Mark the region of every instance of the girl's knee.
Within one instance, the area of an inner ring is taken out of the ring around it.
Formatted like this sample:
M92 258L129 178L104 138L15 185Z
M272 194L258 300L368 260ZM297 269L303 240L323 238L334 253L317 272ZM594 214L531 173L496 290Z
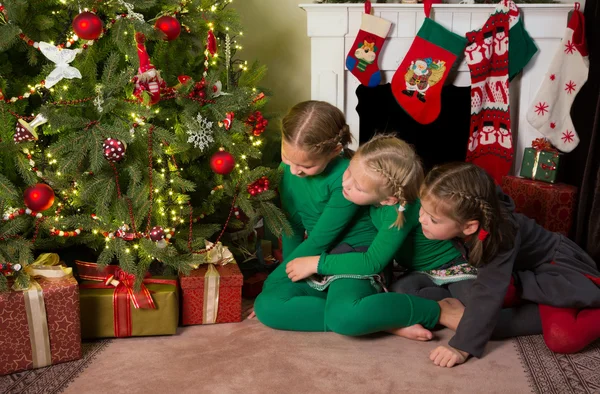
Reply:
M583 349L588 343L582 335L578 335L572 328L566 325L556 324L551 324L550 327L544 329L543 336L545 342L548 348L553 352L561 354L567 354L576 353Z
M325 320L326 327L331 331L341 335L350 336L359 336L363 334L359 328L362 323L357 313L356 308L353 309L351 305L342 305L339 304L326 307Z

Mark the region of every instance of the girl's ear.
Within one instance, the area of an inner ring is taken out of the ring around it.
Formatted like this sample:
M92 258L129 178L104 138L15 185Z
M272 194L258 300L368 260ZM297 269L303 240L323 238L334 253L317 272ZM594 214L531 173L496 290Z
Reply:
M465 236L469 236L474 234L479 228L480 224L478 220L473 220L466 222L462 227L462 231Z
M334 149L331 155L332 158L338 156L342 150L343 148L344 147L340 144L338 144Z
M379 204L383 206L395 205L398 204L399 201L397 197L393 196L390 196L385 199L381 201L380 202Z

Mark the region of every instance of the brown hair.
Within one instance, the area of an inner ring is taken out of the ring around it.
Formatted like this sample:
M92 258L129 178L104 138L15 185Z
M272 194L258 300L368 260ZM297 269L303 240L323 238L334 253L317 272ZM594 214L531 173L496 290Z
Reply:
M356 153L356 158L361 160L365 168L376 174L383 183L386 193L399 199L399 203L403 208L408 203L414 202L418 198L419 188L424 178L421 162L413 148L404 141L390 135L377 135L361 146ZM404 213L399 209L397 218L392 226L401 228L404 221Z
M293 106L284 117L282 123L282 138L287 142L314 155L330 154L340 143L344 150L344 154L348 157L352 156L353 152L347 148L352 141L352 136L344 115L338 108L324 101L305 101Z
M515 233L515 227L509 219L509 214L498 198L494 181L485 170L471 163L448 163L434 168L427 174L421 189L421 200L432 201L440 212L460 224L473 220L480 221L479 229L468 239L469 253L469 263L475 267L487 264L499 251L513 248ZM488 233L483 241L478 238L482 229Z

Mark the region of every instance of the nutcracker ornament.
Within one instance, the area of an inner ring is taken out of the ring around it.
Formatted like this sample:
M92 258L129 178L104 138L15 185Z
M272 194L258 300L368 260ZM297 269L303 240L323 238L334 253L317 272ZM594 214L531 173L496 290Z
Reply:
M155 104L160 100L161 90L167 87L159 72L150 62L149 56L146 49L145 44L145 34L137 32L135 36L137 47L137 51L140 64L139 66L138 73L133 79L135 85L133 93L141 102L144 102L143 93L146 92L150 95L149 101L144 104L153 105Z

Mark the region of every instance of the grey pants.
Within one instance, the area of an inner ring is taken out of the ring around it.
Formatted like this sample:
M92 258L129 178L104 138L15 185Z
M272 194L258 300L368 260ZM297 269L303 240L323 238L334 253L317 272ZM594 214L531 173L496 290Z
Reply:
M460 281L441 286L436 285L429 276L422 273L414 272L402 276L391 285L390 290L395 292L408 294L422 297L428 299L439 301L445 298L456 298L462 302L465 306L468 306L470 288L475 280L473 279ZM509 338L517 336L542 334L542 326L538 305L534 303L527 303L511 308L506 308L502 310L497 324L492 336L493 339L500 339Z

